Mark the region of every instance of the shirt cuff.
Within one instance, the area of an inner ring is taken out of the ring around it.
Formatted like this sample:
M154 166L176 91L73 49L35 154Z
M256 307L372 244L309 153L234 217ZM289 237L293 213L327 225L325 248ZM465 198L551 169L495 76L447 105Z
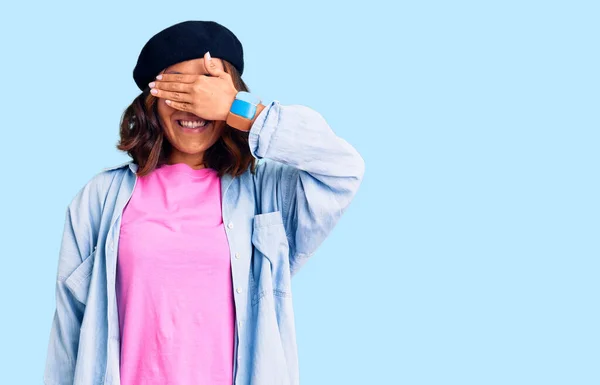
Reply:
M255 158L260 159L266 156L270 144L277 127L279 119L279 113L280 105L278 101L273 101L263 109L254 122L249 132L248 140L251 153Z

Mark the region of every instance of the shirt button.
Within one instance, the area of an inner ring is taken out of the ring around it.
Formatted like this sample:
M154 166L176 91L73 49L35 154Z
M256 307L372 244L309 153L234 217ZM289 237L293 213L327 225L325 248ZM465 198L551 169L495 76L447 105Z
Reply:
M110 241L109 246L112 251L113 249L113 241Z
M242 321L238 321L238 326L241 327L242 325Z
M236 251L235 256L235 258L238 259L240 258L239 252L238 254Z
M239 286L236 290L237 293L241 293L242 291L242 290Z
M233 224L231 221L228 225L229 230L230 229L233 229Z

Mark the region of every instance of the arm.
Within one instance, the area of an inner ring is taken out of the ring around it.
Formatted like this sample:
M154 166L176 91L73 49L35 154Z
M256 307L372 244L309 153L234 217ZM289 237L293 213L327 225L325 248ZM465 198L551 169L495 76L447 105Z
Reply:
M79 343L79 335L85 309L85 303L88 289L81 284L88 275L92 260L86 261L91 256L97 235L93 218L99 218L101 210L100 200L96 199L98 190L96 181L90 181L77 195L70 204L67 209L61 245L59 255L55 286L56 304L49 339L44 376L44 384L51 385L73 384Z
M308 107L297 105L282 106L275 100L256 117L249 134L249 143L252 154L258 159L267 158L282 163L281 170L276 173L278 187L274 189L278 199L282 204L281 210L290 248L290 268L293 275L316 250L333 228L350 203L358 189L364 173L364 161L357 151L347 142L334 133L321 115Z

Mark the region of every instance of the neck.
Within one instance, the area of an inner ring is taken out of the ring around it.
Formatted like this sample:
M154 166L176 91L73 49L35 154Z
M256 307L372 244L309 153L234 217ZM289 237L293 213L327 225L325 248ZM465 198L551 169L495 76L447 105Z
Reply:
M188 154L182 153L178 151L174 151L170 155L168 160L168 164L184 163L188 165L194 169L202 169L206 167L203 163L203 154Z

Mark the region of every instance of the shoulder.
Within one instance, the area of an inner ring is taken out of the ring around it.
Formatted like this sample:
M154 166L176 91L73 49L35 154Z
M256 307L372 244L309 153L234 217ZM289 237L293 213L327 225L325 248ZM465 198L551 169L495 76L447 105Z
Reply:
M258 163L256 168L256 172L255 174L261 177L266 176L272 176L278 174L291 172L297 170L297 169L289 165L271 159L263 158Z
M298 169L286 164L269 159L263 158L257 165L254 176L254 181L262 184L262 185L284 181L289 179L298 172Z
M69 209L76 209L82 206L102 206L108 193L108 191L114 180L124 175L130 168L135 171L137 166L130 161L118 165L102 169L91 177L79 190L69 204Z

